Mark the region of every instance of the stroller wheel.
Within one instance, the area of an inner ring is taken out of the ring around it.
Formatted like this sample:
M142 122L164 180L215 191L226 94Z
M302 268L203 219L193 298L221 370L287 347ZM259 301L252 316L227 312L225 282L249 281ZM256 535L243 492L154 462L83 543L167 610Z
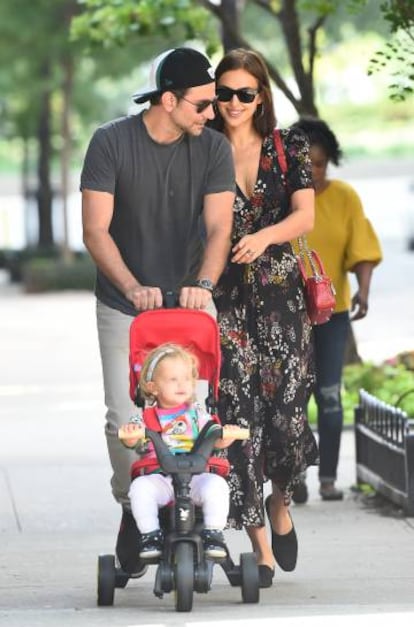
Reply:
M194 552L193 545L188 542L180 542L175 546L174 565L174 573L175 605L176 611L183 612L191 611L193 603L194 573Z
M98 606L112 606L114 601L115 581L116 576L115 559L113 555L100 555L98 559L98 572L97 595L97 602Z
M243 553L240 557L241 585L242 597L243 603L259 603L259 574L255 553Z

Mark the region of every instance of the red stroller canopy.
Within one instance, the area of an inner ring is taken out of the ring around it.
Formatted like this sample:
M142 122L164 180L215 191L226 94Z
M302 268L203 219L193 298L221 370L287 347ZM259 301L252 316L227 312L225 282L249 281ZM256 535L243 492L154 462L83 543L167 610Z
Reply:
M176 343L193 352L199 361L199 378L208 381L212 387L215 399L217 399L221 359L219 331L215 318L203 311L180 308L174 309L161 309L146 311L138 315L131 324L130 331L130 352L129 356L130 368L130 398L135 401L137 388L143 363L148 353L161 344L168 343Z

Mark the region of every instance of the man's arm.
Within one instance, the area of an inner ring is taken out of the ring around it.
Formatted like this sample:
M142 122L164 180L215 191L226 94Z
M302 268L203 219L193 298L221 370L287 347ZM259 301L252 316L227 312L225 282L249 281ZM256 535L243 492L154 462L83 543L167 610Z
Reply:
M114 208L113 195L109 193L84 189L82 193L82 208L83 240L86 247L97 266L106 276L134 305L139 310L151 309L162 305L162 296L159 288L140 285L134 276L123 261L121 253L110 234L109 230Z
M233 207L235 194L229 191L215 194L210 194L205 197L204 211L204 216L206 232L206 245L203 259L198 276L198 278L209 278L215 285L222 274L225 267L230 249L233 220Z
M206 245L202 262L197 279L208 279L215 285L224 270L230 249L233 218L233 206L235 193L228 191L206 195L204 201L204 220L206 232ZM180 294L180 303L181 307L204 309L212 298L212 294L206 289L198 287L184 287Z

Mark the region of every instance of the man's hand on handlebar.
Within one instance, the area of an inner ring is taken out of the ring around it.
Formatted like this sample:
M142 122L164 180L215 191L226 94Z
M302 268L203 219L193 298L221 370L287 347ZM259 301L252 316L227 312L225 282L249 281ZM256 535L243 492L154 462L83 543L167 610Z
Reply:
M207 289L196 286L188 286L181 288L178 298L176 294L171 293L163 294L160 288L157 287L143 286L138 285L127 291L126 296L133 304L138 311L144 311L156 309L163 307L171 308L171 306L201 310L206 309L212 298L211 292Z
M153 309L161 308L163 304L163 296L160 288L156 287L144 286L138 285L127 291L126 296L133 304L138 311L152 310Z
M179 297L179 305L184 308L193 309L205 309L211 301L212 297L212 293L207 289L201 287L195 286L188 286L181 289Z

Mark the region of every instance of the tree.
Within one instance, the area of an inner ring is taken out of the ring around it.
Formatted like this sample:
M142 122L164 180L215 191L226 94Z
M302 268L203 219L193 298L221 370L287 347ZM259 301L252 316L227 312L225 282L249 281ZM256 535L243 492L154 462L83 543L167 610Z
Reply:
M357 6L362 10L361 0L281 0L182 0L125 0L121 3L117 0L83 0L84 12L72 22L72 31L75 37L84 38L92 45L110 46L127 44L135 37L174 33L183 35L183 40L197 39L206 42L207 54L217 50L219 43L216 32L220 31L224 50L236 47L255 48L247 36L248 25L244 23L244 15L248 12L258 17L265 16L273 41L283 40L286 58L273 63L264 55L271 78L299 114L317 115L318 111L315 99L315 66L320 51L319 36L323 33L328 20L340 12L344 6L351 8ZM293 75L295 86L291 88L287 77ZM212 27L212 17L219 25L219 29Z
M13 3L2 4L0 11L1 54L3 58L15 71L13 80L9 80L9 93L12 97L8 109L8 119L12 124L11 132L16 136L20 136L26 144L32 138L36 138L36 197L39 223L38 246L44 249L51 249L54 245L52 218L52 204L54 192L51 180L51 164L54 151L52 139L55 129L55 120L52 114L54 94L62 87L62 76L68 76L68 69L73 63L71 46L68 41L67 31L70 21L78 10L77 0L56 0L52 7L47 0L39 0L35 5L28 0L17 0ZM70 132L67 118L59 129L61 133L65 168L69 157ZM71 85L66 80L63 101L70 98ZM27 176L27 164L24 164L23 175ZM26 193L29 193L27 181L24 185ZM18 107L13 108L13 101L18 103ZM67 110L67 104L62 107ZM65 180L66 174L61 177Z
M76 139L71 125L78 114L85 121L102 108L102 95L97 98L95 92L95 83L90 78L90 69L85 71L83 47L69 39L69 27L73 17L79 12L78 0L57 0L51 5L49 0L14 0L14 3L0 3L0 131L3 138L21 138L23 154L21 172L23 197L36 200L38 219L37 247L54 251L55 245L52 216L53 202L58 193L62 201L64 236L62 254L67 260L71 256L68 244L67 221L67 202L69 173L72 150ZM94 77L111 74L117 77L135 66L137 57L131 57L130 51L123 50L113 59L113 54L101 50L93 64ZM59 176L51 177L54 166L59 170ZM53 187L53 177L57 182L57 189ZM130 48L135 53L139 44Z
M207 55L220 48L220 34L226 49L236 46L254 48L251 27L247 22L265 21L273 50L283 50L276 62L261 51L267 63L271 77L299 113L317 114L314 86L314 70L321 47L319 37L339 13L343 4L338 0L223 0L219 3L215 0L56 0L51 5L49 0L16 0L0 4L0 87L0 121L3 135L21 137L23 146L22 177L24 192L29 190L29 169L31 161L35 161L37 200L39 220L39 245L52 248L54 243L51 207L54 193L51 180L51 164L60 155L60 186L65 204L67 175L74 138L71 126L76 112L85 118L102 105L102 94L98 102L94 95L96 78L108 76L116 80L128 73L141 62L154 56L155 51L186 41L196 40L205 42ZM297 85L292 88L286 77L292 73ZM346 4L361 4L362 0L347 0ZM89 46L85 54L85 40ZM72 35L69 39L69 21ZM279 42L283 42L286 53Z

